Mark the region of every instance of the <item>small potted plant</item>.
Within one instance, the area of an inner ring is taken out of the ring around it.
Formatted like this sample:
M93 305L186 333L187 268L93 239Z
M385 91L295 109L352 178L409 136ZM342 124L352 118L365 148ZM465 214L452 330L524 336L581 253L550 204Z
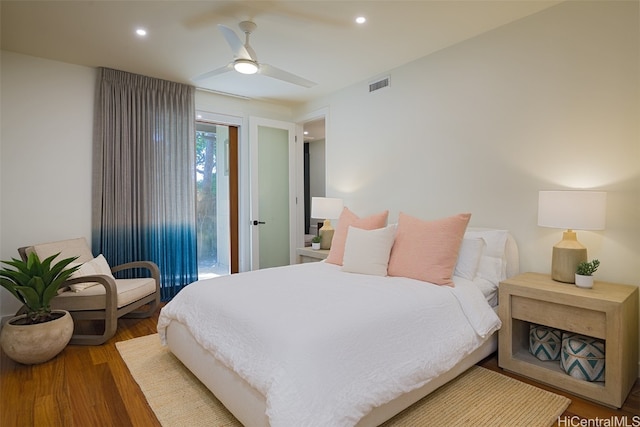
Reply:
M314 250L318 250L320 249L321 241L321 236L317 235L312 238L312 249Z
M35 364L44 362L54 357L65 348L73 333L74 324L69 312L62 310L51 310L50 302L57 294L60 287L81 265L69 266L77 257L67 258L52 265L53 260L60 254L53 255L41 261L35 253L31 253L26 261L15 259L0 262L14 268L4 268L0 270L0 285L6 289L24 305L21 311L26 313L9 319L0 332L0 344L5 353L14 361L25 364Z
M578 264L575 276L575 282L576 286L584 288L592 288L593 284L593 274L598 268L600 264L599 260L595 259L590 262L585 261Z

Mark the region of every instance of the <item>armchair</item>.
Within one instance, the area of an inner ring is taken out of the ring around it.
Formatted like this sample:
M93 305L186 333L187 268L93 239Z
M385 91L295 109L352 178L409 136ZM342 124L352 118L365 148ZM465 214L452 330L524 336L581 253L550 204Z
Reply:
M52 309L60 309L69 311L75 323L81 320L104 320L104 332L100 334L81 334L75 329L70 344L83 345L101 345L116 333L118 318L123 317L142 318L151 316L160 304L160 273L156 264L149 261L137 261L111 267L111 273L129 269L147 269L152 274L150 278L117 279L109 274L95 274L72 278L65 282L65 286L52 301ZM20 255L24 261L32 251L41 259L59 253L61 258L78 256L77 263L87 263L95 260L85 238L79 238L18 248ZM72 290L71 285L94 285L79 291Z

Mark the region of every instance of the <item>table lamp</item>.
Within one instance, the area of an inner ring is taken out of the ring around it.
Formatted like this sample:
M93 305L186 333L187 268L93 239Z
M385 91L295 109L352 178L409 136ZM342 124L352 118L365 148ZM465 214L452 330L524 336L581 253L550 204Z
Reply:
M311 217L324 220L323 226L319 231L321 238L320 249L330 249L334 231L329 219L338 219L343 209L343 200L338 198L312 197Z
M587 249L577 239L576 230L601 230L605 228L606 208L606 192L584 191L540 191L538 205L538 222L539 226L565 229L562 240L553 246L551 274L553 280L566 283L575 283L576 268L579 263L587 261Z

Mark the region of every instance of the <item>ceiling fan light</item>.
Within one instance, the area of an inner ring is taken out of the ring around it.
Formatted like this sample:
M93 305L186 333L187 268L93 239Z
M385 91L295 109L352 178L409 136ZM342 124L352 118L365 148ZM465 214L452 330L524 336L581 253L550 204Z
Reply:
M258 69L258 65L253 61L245 59L239 59L234 62L234 69L238 72L244 74L253 74L257 73Z

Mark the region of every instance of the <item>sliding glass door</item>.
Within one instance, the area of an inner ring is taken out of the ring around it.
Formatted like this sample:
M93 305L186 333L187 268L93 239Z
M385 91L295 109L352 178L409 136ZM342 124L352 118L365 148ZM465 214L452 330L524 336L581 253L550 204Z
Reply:
M234 261L237 262L237 243L237 222L231 217L237 202L237 173L236 159L237 147L237 128L204 122L196 122L196 173L197 195L196 202L198 275L200 279L229 274L234 270Z

